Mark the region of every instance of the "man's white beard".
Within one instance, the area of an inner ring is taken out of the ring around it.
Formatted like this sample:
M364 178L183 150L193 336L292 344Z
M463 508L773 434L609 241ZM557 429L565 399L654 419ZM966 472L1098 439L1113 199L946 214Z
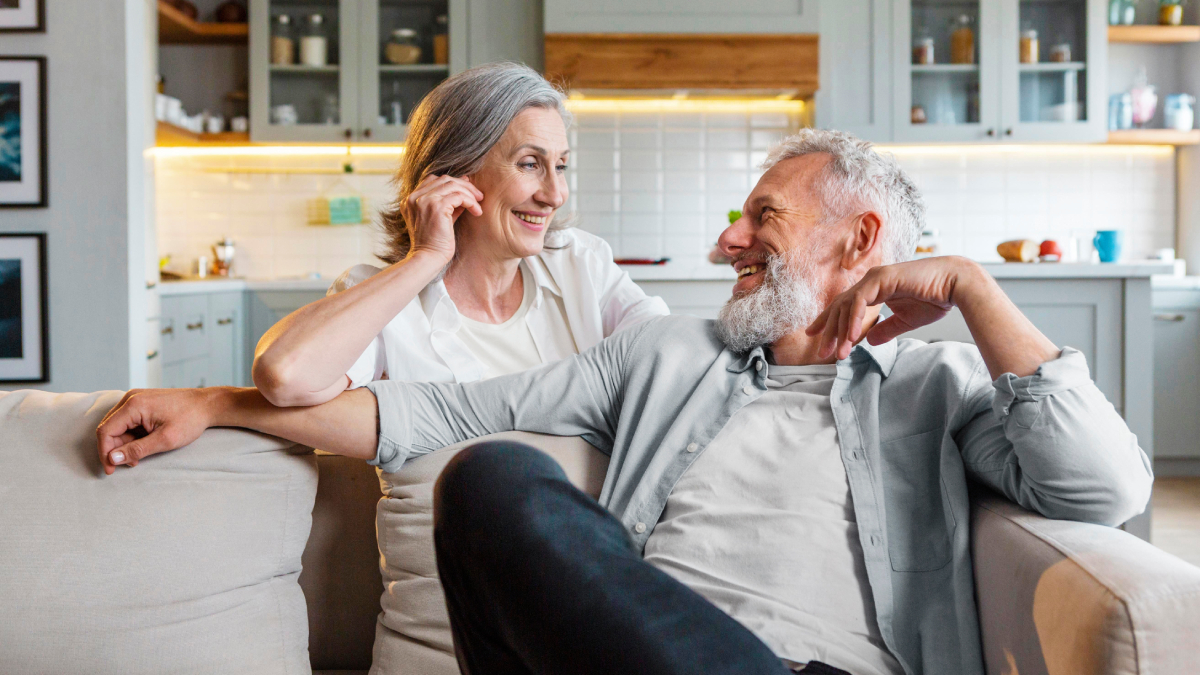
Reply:
M810 281L812 268L812 257L802 251L794 250L787 253L769 256L763 280L757 288L739 297L731 298L719 312L717 331L719 337L732 352L745 353L759 346L772 344L786 335L806 327L819 315L823 308L817 293Z

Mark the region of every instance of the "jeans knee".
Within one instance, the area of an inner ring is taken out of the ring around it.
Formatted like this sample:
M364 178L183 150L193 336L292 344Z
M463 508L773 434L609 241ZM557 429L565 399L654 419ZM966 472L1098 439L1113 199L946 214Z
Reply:
M539 480L548 477L565 477L561 468L551 457L533 447L513 441L486 441L469 447L459 452L444 468L435 485L434 492L434 506L435 528L457 528L459 524L468 525L470 529L487 528L499 524L496 520L503 520L509 511L517 509Z

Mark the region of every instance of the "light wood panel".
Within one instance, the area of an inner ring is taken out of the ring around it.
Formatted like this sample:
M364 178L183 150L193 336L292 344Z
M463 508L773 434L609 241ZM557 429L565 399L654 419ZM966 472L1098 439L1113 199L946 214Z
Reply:
M573 89L669 90L674 89L793 90L798 98L808 97L818 89L819 36L812 34L785 35L693 34L560 34L545 35L545 70L551 80Z
M1108 42L1133 43L1169 43L1192 42L1200 41L1200 26L1189 25L1183 26L1135 25L1131 26L1109 26L1108 31Z
M156 145L160 147L211 145L245 145L249 143L249 133L225 132L212 134L206 133L199 134L175 125L159 121L156 126Z
M163 0L158 0L159 44L245 44L248 39L248 23L231 23L199 22L190 18Z
M1132 129L1128 130L1109 131L1107 143L1112 144L1165 145L1193 145L1200 144L1200 129L1181 131L1170 129Z

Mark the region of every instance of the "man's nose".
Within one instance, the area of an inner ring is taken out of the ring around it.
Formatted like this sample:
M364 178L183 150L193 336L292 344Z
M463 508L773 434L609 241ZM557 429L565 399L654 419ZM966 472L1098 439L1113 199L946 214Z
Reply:
M733 258L742 251L752 246L754 242L754 228L749 217L744 213L723 231L718 240L718 248L726 257Z

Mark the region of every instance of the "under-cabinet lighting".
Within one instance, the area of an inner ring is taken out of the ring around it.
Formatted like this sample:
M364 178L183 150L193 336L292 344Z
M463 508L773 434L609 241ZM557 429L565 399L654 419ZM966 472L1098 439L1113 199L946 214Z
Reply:
M587 112L702 113L707 112L730 113L756 113L761 112L799 114L805 113L806 102L802 100L773 98L689 98L683 97L659 98L592 98L573 96L567 102L567 108L576 113Z
M1133 154L1163 156L1171 156L1175 149L1172 145L1097 144L1024 144L986 143L967 145L906 145L876 144L875 148L898 155L998 154L1079 155L1126 155Z
M255 157L288 156L388 156L399 157L404 151L404 145L305 146L289 145L274 146L270 145L218 146L197 146L161 146L153 148L151 152L158 157L232 156Z

